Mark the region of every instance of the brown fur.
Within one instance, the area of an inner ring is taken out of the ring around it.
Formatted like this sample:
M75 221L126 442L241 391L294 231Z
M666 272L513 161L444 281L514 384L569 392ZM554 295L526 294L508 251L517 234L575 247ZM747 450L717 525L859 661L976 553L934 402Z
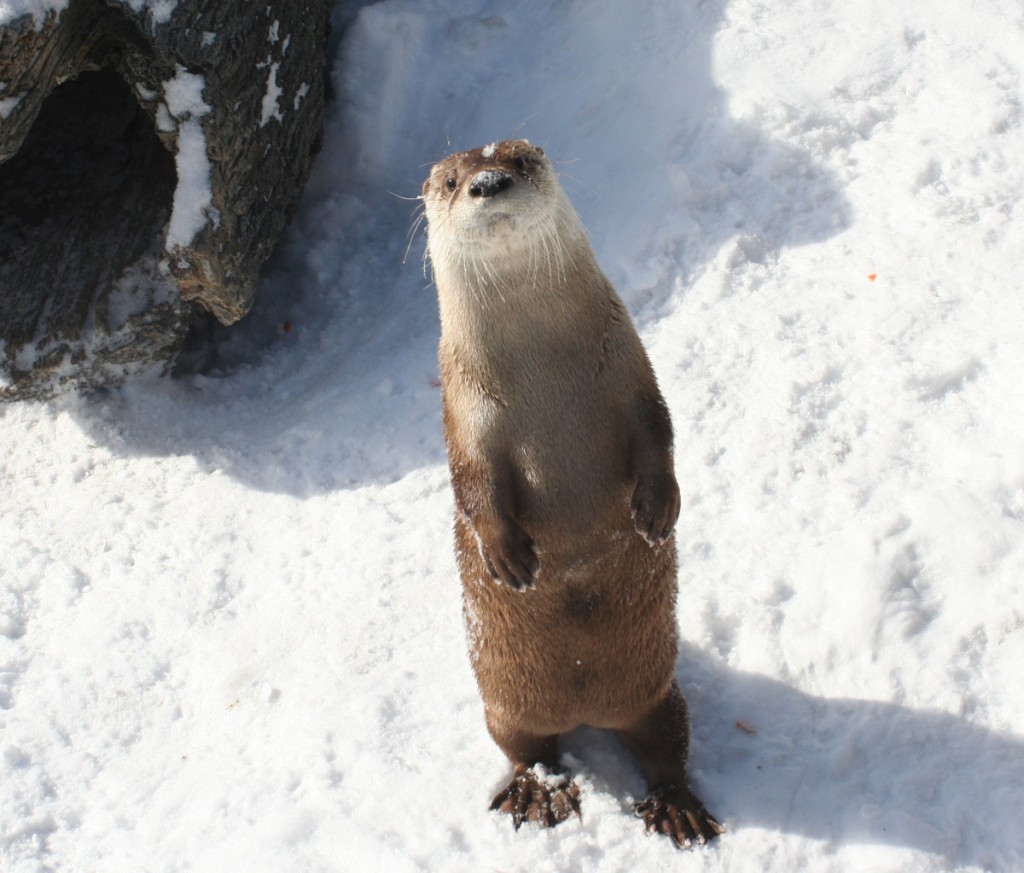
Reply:
M672 674L676 655L676 549L671 534L680 507L673 469L671 421L646 354L619 297L596 263L582 227L541 150L517 140L453 155L434 166L424 188L430 254L439 295L442 329L440 359L445 434L456 506L455 537L473 665L493 738L516 767L516 776L494 803L515 817L553 825L579 809L574 783L545 784L534 765L558 770L557 736L583 724L616 730L638 757L653 794L637 808L652 830L664 830L679 844L711 838L721 830L689 789L686 772L688 733L686 706Z

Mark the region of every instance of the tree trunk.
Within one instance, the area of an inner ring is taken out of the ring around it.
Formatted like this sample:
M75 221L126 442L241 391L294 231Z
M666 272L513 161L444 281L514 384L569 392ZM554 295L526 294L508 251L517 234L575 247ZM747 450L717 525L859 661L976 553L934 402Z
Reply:
M252 305L260 267L273 248L305 183L323 129L324 49L331 0L266 0L260 3L212 3L188 0L133 9L127 0L71 0L62 11L30 13L0 24L0 372L0 397L46 396L65 384L95 386L155 362L170 362L199 304L227 325L242 317Z

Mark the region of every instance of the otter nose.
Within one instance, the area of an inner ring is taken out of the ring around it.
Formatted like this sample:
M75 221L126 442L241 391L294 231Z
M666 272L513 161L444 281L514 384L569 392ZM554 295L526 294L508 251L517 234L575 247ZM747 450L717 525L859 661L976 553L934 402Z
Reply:
M486 170L477 174L472 180L469 190L470 195L474 197L492 197L511 186L513 180L510 174L497 170Z

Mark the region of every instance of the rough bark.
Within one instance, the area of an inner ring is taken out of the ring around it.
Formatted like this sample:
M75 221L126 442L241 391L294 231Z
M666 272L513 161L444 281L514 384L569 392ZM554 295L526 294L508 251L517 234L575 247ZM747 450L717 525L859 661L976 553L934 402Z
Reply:
M228 325L244 315L252 304L260 267L273 248L306 180L322 132L324 47L331 0L269 0L256 4L179 0L168 16L165 4L131 5L125 0L71 0L66 8L37 20L29 14L0 26L0 342L0 397L44 396L61 383L97 385L133 366L170 360L198 303Z

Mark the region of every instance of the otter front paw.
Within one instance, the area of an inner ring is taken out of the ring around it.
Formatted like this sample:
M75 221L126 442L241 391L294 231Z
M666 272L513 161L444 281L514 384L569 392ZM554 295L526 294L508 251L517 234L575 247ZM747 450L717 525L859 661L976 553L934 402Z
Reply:
M633 805L637 816L643 819L649 833L661 833L669 837L678 848L690 848L694 840L702 845L724 832L725 828L709 814L703 804L690 789L671 786L653 792L644 800Z
M507 786L494 797L489 808L512 815L514 828L518 830L524 821L536 822L543 827L553 827L574 815L581 817L579 800L580 792L576 783L560 775L542 777L533 769L521 765L516 768L516 774Z
M670 537L680 512L680 492L674 476L670 472L652 475L638 475L631 503L632 515L637 532L652 546L660 545Z
M517 590L532 588L540 565L536 546L532 538L514 522L508 519L477 523L476 529L481 554L487 570L493 579Z

